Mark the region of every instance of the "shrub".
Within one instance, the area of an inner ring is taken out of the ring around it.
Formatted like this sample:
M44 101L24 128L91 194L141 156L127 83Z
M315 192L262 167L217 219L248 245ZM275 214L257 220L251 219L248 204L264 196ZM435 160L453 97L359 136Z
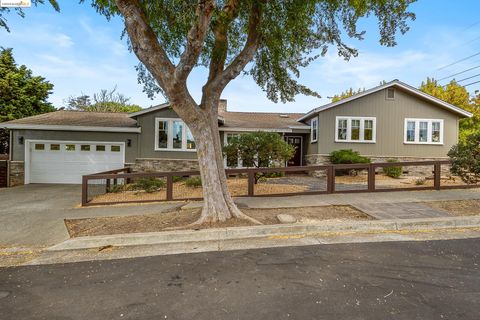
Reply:
M448 153L448 155L451 159L451 173L460 177L462 181L468 184L476 184L480 182L480 132L476 132L466 137L465 140L460 141L457 145L454 145Z
M176 183L174 182L179 182L184 180L184 177L182 176L173 176L172 179L173 182Z
M383 167L382 172L386 175L393 178L398 178L402 175L403 171L403 167L401 166L396 166L392 167ZM398 160L394 159L388 159L387 162L392 163L398 162Z
M148 193L150 193L158 191L165 187L165 181L160 179L152 178L142 178L138 180L132 185L132 190L142 190Z
M200 187L202 186L202 182L200 177L191 177L185 180L185 185L188 187Z
M115 185L110 185L107 192L110 193L118 193L124 190L125 189L123 184L119 184Z
M342 149L344 150L339 150L331 152L330 155L330 162L333 164L348 164L369 163L371 162L370 158L366 157L360 155L359 152L351 150L352 149Z

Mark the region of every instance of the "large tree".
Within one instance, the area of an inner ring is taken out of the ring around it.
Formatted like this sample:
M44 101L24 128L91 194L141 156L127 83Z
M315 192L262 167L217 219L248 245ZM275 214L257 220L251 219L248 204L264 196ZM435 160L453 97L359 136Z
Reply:
M140 111L142 108L138 105L129 103L130 98L118 92L115 86L112 90L101 89L98 93L94 93L92 97L88 95L82 94L79 96L71 96L67 99L65 104L68 109L89 112L128 112L128 113Z
M378 18L380 29L380 44L394 46L396 31L404 33L409 29L405 22L415 16L406 10L411 0L331 1L296 0L284 1L250 0L227 0L223 1L205 0L196 1L162 0L152 1L130 0L98 0L92 2L98 11L108 17L122 15L131 48L141 62L138 68L140 78L145 84L148 93L161 91L170 102L175 112L184 120L195 138L204 195L204 205L199 223L221 221L234 217L249 219L236 206L227 188L220 138L218 132L218 105L221 94L225 87L243 71L251 76L272 101L292 101L297 94L318 95L313 91L298 83L295 78L299 76L299 68L307 65L317 57L318 52L324 54L329 46L336 46L339 55L347 59L357 54L356 50L348 46L342 38L343 28L349 37L362 40L364 33L357 30L356 25L359 18L374 14ZM208 76L202 88L202 97L200 103L194 100L187 86L187 80L193 68L200 65L208 67Z
M40 76L34 76L31 70L24 65L18 66L15 61L13 56L12 49L0 49L0 122L8 121L25 117L53 111L55 110L51 103L47 100L53 89L53 85ZM7 130L0 129L0 154L8 152L8 142L9 138Z
M365 33L356 29L359 18L374 16L378 19L380 45L394 46L397 32L405 33L408 29L407 21L416 17L407 9L414 0L322 0L149 0L90 0L100 13L109 18L120 14L124 22L126 34L131 48L141 62L138 67L139 80L144 83L147 94L152 95L161 91L170 102L174 110L187 124L195 138L204 194L204 205L199 223L221 221L234 217L249 219L236 206L227 188L220 138L218 132L218 105L221 94L227 85L242 72L251 76L272 101L292 101L297 94L318 96L318 93L297 82L301 67L305 67L319 56L324 55L329 47L335 47L339 55L347 59L357 55L357 50L347 45L344 38L362 39ZM202 96L199 102L194 100L187 86L187 80L193 68L201 65L209 70L202 89Z

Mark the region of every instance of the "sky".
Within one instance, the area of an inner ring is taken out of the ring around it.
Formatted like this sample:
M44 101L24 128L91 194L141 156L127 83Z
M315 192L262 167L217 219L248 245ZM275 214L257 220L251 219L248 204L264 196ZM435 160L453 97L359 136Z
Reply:
M222 94L222 98L227 99L229 111L285 112L306 112L330 101L328 98L349 88L371 88L386 80L398 79L416 87L428 77L442 78L449 77L439 83L445 84L452 79L451 75L480 65L480 54L460 62L455 62L480 52L480 0L420 0L409 7L416 15L416 21L409 22L410 30L407 34L397 36L397 47L384 47L379 44L378 28L374 16L359 21L359 30L366 30L365 41L346 39L346 42L359 50L359 56L348 61L339 58L334 47L330 48L326 56L320 58L301 71L299 82L318 92L323 98L297 96L293 102L283 103L274 103L268 100L265 94L249 76L240 76L229 84ZM64 106L67 97L94 93L104 89L111 89L116 86L119 92L131 98L131 102L146 108L166 101L161 95L152 100L148 98L137 81L135 67L138 63L136 56L128 50L126 40L121 38L123 23L118 17L108 21L97 13L88 3L80 4L74 0L59 0L61 12L57 13L49 5L27 8L25 19L11 13L7 17L11 32L0 29L0 47L13 48L14 57L18 64L23 64L55 85L49 100L58 108ZM200 67L191 74L188 85L195 100L200 101L201 88L206 78L206 70ZM465 85L480 80L480 67L454 77L458 80L473 77L459 83ZM466 87L472 93L480 89L480 83Z

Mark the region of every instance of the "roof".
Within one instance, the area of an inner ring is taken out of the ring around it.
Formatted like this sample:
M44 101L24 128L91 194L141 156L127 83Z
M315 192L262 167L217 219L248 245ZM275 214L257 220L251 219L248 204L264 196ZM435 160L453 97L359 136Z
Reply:
M298 118L304 115L303 113L271 113L249 112L228 112L220 112L219 115L223 120L223 125L220 126L220 130L226 131L230 130L242 129L254 131L259 130L264 130L266 129L274 131L282 131L287 132L293 129L309 129L310 127L297 121Z
M395 86L404 89L412 94L427 100L441 107L465 117L472 117L473 115L469 112L435 97L423 92L418 89L400 81L397 79L394 80L379 86L370 89L339 101L327 104L314 109L310 111L306 114L299 118L298 121L302 121L309 118L315 114L324 111L360 98L379 91L385 89L389 87Z
M133 113L130 113L129 116L130 117L132 118L140 115L152 112L158 110L166 108L170 106L170 104L169 102L165 102L165 103L147 108L141 110Z
M33 116L1 123L0 126L11 129L28 129L51 130L61 130L84 131L104 131L133 132L140 132L136 120L129 117L127 113L110 113L73 111L61 110L57 111Z

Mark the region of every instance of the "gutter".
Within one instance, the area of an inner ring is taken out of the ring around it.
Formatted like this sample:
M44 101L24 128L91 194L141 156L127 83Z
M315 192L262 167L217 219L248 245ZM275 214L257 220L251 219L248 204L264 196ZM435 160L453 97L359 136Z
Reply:
M4 123L1 127L12 130L19 130L26 129L33 130L56 131L82 131L105 132L112 132L135 133L141 133L141 127L111 127L89 126L85 126L63 125L40 125L18 124L11 123L13 124Z

